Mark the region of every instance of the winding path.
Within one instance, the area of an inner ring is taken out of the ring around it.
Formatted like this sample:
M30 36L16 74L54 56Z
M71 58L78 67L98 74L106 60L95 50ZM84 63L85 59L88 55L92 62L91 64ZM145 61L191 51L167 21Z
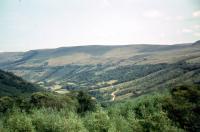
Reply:
M112 101L114 101L116 96L115 93L119 91L119 89L117 89L117 90L111 93L112 99Z

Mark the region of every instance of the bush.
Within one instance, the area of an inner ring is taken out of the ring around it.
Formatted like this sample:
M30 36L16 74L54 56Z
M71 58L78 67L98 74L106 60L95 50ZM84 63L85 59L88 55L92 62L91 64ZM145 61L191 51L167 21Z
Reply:
M39 110L34 110L33 115L32 113L33 124L35 127L37 131L42 132L78 132L83 132L87 130L84 127L82 122L75 113L69 112L71 113L67 113L64 111L59 111L51 109L41 109Z
M95 102L91 97L92 96L90 96L84 92L82 91L80 91L77 96L78 102L79 102L78 113L83 113L87 111L94 111L96 107Z
M174 121L179 123L181 127L189 131L193 132L200 131L200 112L199 114L200 108L200 87L198 86L180 86L176 87L171 90L171 95L173 96L167 97L163 100L163 108L168 112L168 116Z
M117 126L118 127L117 130L120 130L120 128L127 129L126 131L137 131L141 132L146 131L162 131L166 132L171 131L181 131L180 129L176 127L173 123L168 117L166 113L162 110L162 104L161 102L162 96L160 96L154 95L156 96L144 97L143 97L133 101L129 101L124 103L120 103L116 105L113 108L113 106L109 109L109 113L110 117L119 118L120 118L121 115L121 120L115 121L117 121L116 124L119 123ZM123 125L119 126L121 125L119 124L125 124Z
M41 108L43 107L50 108L54 108L58 110L65 108L65 109L67 108L69 110L76 110L78 106L76 105L78 105L76 99L74 99L66 95L61 95L56 93L44 92L46 93L41 92L37 92L37 93L32 94L30 101L30 103L31 103L33 107Z
M131 126L127 120L122 116L118 115L114 115L116 116L110 117L112 119L110 121L112 125L112 129L115 131L120 132L132 132L132 130Z
M111 130L111 122L109 117L107 113L107 112L100 110L97 111L92 113L88 113L84 119L84 123L89 132L108 132L109 130L110 128Z
M0 100L0 112L4 113L11 110L12 109L14 104L14 100L10 97L4 96L6 97L1 97Z
M27 114L23 113L15 113L12 115L6 120L5 125L8 129L9 131L20 132L34 132L34 127L33 127L31 119Z

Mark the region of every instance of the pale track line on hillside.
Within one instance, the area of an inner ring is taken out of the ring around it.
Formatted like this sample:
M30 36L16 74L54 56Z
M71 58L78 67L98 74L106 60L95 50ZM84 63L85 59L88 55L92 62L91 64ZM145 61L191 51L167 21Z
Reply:
M116 97L115 92L116 94L119 90L118 88L117 90L111 93L112 99L110 100L114 101Z

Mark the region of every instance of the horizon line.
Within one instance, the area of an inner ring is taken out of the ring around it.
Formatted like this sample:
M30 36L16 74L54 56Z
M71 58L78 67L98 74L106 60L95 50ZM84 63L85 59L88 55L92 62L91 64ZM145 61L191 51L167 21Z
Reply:
M150 43L135 43L119 44L92 44L80 45L82 44L72 46L72 45L67 46L66 44L66 46L54 47L40 48L30 49L19 51L18 50L14 51L0 51L0 53L14 53L25 52L39 50L49 50L53 49L66 48L80 47L95 46L127 46L142 45L152 45L156 46L157 45L164 46L181 45L192 44L198 41L200 41L200 40L195 40L197 41L189 42L184 42L180 43L182 42L176 43L154 43L156 44Z

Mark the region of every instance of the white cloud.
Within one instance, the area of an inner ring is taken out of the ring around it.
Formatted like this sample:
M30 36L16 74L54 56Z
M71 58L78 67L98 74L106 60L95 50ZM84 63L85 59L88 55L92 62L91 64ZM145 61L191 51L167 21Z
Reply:
M196 30L200 30L200 25L195 25L192 27Z
M194 33L194 36L200 37L200 33Z
M184 17L182 16L176 16L175 19L179 21L184 20Z
M198 24L194 25L186 28L183 28L181 31L181 33L188 34L193 34L195 36L200 37L200 31L199 33L200 29L200 25Z
M110 6L110 2L107 0L103 0L104 6Z
M200 17L200 10L193 12L193 15L192 13L193 17Z
M155 10L150 10L144 13L143 15L148 18L158 18L163 16L163 13L158 10L157 10L153 9Z
M174 19L170 16L166 16L164 19L164 20L169 21L173 20Z
M164 20L169 21L174 21L172 20L179 21L183 21L185 18L182 16L164 16Z
M193 31L194 30L188 29L182 29L182 33L192 33Z
M159 36L162 38L166 37L166 34L165 33L161 33Z

